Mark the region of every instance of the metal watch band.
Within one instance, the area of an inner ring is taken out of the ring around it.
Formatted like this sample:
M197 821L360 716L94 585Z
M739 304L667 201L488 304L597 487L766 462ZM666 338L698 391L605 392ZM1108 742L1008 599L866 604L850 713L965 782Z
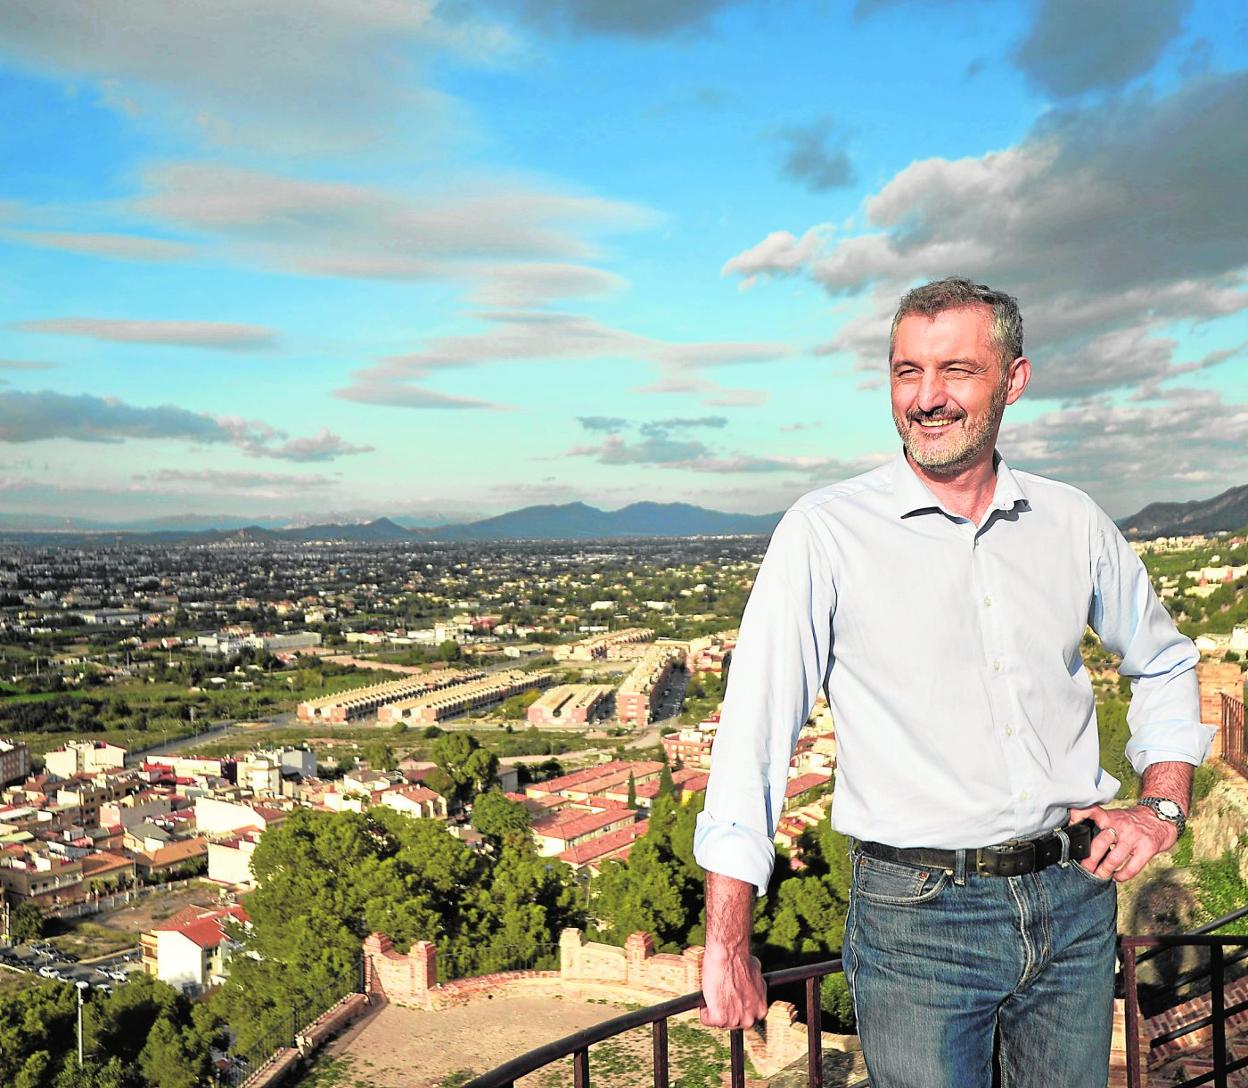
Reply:
M1170 798L1150 796L1140 798L1137 803L1150 809L1161 819L1174 825L1181 837L1186 827L1186 818L1180 806ZM1176 813L1172 815L1162 811L1162 804L1175 807Z

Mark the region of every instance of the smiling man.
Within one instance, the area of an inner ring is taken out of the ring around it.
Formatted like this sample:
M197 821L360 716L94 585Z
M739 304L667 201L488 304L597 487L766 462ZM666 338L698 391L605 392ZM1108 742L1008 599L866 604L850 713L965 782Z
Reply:
M1110 1040L1117 883L1134 877L1153 855L1174 845L1186 818L1193 766L1205 759L1213 732L1200 724L1195 647L1175 627L1153 591L1144 568L1107 515L1076 488L1008 467L995 448L1004 409L1023 395L1030 378L1017 302L1006 294L958 278L917 287L902 299L892 326L889 357L892 413L903 447L891 464L799 498L775 529L743 617L695 840L695 857L708 873L703 1023L724 1027L748 1027L767 1011L759 963L749 950L751 902L766 893L774 863L773 838L797 736L821 687L835 716L839 757L831 822L853 842L853 875L843 958L873 1088L989 1088L997 1064L1001 1085L1105 1088ZM1141 801L1133 808L1104 809L1121 785L1100 767L1094 698L1078 648L1087 625L1121 658L1120 672L1133 678L1128 757L1143 777Z

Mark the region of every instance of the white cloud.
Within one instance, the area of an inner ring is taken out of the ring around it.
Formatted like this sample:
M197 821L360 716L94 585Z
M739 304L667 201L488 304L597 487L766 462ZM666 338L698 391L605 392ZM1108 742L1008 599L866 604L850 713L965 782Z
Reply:
M1009 291L1020 298L1035 375L1032 394L1068 400L1183 374L1168 328L1176 322L1203 322L1248 309L1248 206L1242 198L1240 162L1248 161L1248 72L1201 79L1167 97L1136 96L1048 113L1019 147L961 160L931 159L914 163L896 175L866 203L870 232L820 244L817 232L801 239L782 231L726 263L724 271L747 278L805 274L833 294L865 297L867 302L823 349L849 355L860 369L879 373L886 353L887 327L898 296L912 283L958 273Z
M250 456L299 461L328 461L339 456L369 452L373 447L352 445L326 429L311 438L290 438L285 432L260 421L234 417L216 417L167 404L153 407L137 406L119 400L86 394L68 395L52 391L24 392L0 390L0 443L25 443L58 438L84 442L117 443L133 439L176 439L204 445L232 445Z
M10 240L23 244L109 258L158 262L184 260L195 256L197 250L193 245L171 240L130 234L15 231L6 235Z
M363 5L352 0L217 0L209 7L156 0L11 0L0 6L0 40L11 64L40 72L96 81L104 102L130 116L153 115L197 128L212 140L290 151L354 150L376 143L383 134L396 135L400 118L407 132L418 126L423 139L454 110L449 100L426 87L425 63L431 58L450 55L467 60L485 60L509 48L507 35L497 27L465 17L453 22L440 18L432 0L377 0Z
M699 396L703 405L731 406L757 403L767 395L764 391L728 389L702 376L704 368L750 362L755 363L778 361L794 354L788 345L757 343L675 343L655 340L602 324L587 317L570 313L499 311L483 315L490 325L484 332L435 338L417 352L390 357L353 373L352 383L334 394L345 399L381 405L423 408L499 408L504 406L429 389L425 382L442 372L515 362L554 362L567 361L609 363L650 362L658 368L661 380L636 392L687 393Z
M200 321L170 321L67 317L17 322L9 327L23 332L78 337L105 341L237 351L252 351L274 347L276 336L275 330L261 326Z
M135 475L133 479L150 489L184 491L188 486L214 493L220 491L259 492L281 496L291 492L316 491L335 486L339 481L319 473L299 474L266 473L207 469L201 470L183 470L164 468L153 473Z

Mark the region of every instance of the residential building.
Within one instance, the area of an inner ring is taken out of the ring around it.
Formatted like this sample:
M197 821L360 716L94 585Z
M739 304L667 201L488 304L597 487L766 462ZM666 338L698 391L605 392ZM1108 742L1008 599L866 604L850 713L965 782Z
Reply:
M445 670L441 672L361 687L299 703L297 714L300 721L309 722L343 723L373 715L386 704L413 697L469 679L479 678L485 674L478 671Z
M532 834L540 856L553 857L613 831L633 824L636 820L636 811L626 808L592 809L568 808L533 824Z
M254 878L250 862L262 834L258 829L250 828L225 838L208 842L207 847L208 870L207 875L210 880L233 887L254 887Z
M240 947L227 931L230 924L247 926L249 919L243 907L237 905L219 909L189 907L180 912L141 937L142 965L145 972L192 996L223 981L228 971L228 959Z
M660 693L672 672L683 665L685 655L683 649L670 645L656 645L637 661L632 670L621 684L616 694L616 715L621 724L632 724L638 727L643 727L649 724L660 697Z
M447 819L448 814L447 799L432 789L421 785L397 786L383 791L377 799L381 804L417 818Z
M383 705L378 710L378 721L382 724L405 722L432 724L483 706L495 704L509 697L531 689L548 687L554 679L550 673L512 670L494 673L474 680L443 687L420 695Z
M22 781L30 774L31 768L30 752L26 744L0 738L0 786Z
M527 720L534 726L553 726L586 725L591 722L604 701L610 696L612 689L607 685L559 685L544 693L527 710Z
M100 741L70 741L62 747L46 753L44 760L46 771L59 777L67 779L81 773L91 774L99 771L123 767L127 750L122 747Z
M598 633L572 643L557 645L554 649L554 656L557 661L589 661L607 659L613 656L611 651L628 645L647 642L654 638L654 630L647 628L630 628L611 632Z

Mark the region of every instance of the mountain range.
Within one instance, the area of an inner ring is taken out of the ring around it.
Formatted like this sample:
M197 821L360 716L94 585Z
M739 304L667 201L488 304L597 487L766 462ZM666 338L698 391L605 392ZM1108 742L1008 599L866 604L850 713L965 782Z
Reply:
M1180 503L1152 503L1130 517L1117 522L1127 539L1142 540L1165 536L1179 536L1237 530L1248 525L1248 484L1231 488L1213 498Z
M433 526L407 525L387 517L352 523L332 523L291 526L288 519L191 515L118 525L64 517L0 514L0 533L31 535L63 542L67 536L122 535L136 541L286 540L291 541L334 540L361 542L588 539L770 534L782 513L755 515L726 513L684 503L638 502L614 511L605 511L581 502L530 506L491 517L462 523ZM1154 503L1117 523L1130 540L1235 530L1248 525L1248 485L1241 485L1210 499L1179 503Z
M107 525L82 519L0 514L0 533L19 533L62 541L68 536L122 535L136 541L286 540L291 541L336 540L359 542L507 540L518 539L596 539L607 538L770 534L782 513L758 515L724 513L685 503L638 502L614 511L605 511L578 501L569 504L532 506L472 522L431 527L408 527L386 516L364 522L315 524L291 527L269 519L218 518L210 528L203 522L215 520L192 515L185 524L169 517L158 522Z

